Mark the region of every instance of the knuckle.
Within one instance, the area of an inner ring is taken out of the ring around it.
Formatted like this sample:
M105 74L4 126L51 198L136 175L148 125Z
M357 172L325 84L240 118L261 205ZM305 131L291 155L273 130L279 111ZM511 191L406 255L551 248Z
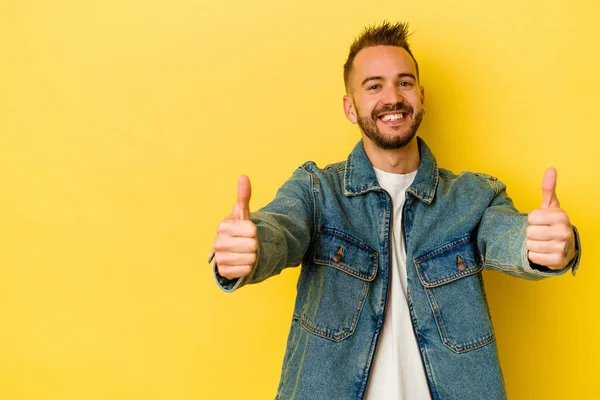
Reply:
M551 263L552 266L556 267L560 267L562 263L563 259L563 258L560 254L556 254L556 253L552 255L550 259Z
M561 209L561 212L558 217L559 222L563 223L564 224L569 224L569 218L567 214L563 211Z
M561 226L556 229L553 236L554 240L562 242L568 240L568 232L565 228Z
M229 270L228 268L221 266L218 265L218 271L220 275L228 279L230 279Z
M565 227L562 232L561 237L562 240L567 241L571 238L571 229Z
M251 222L250 221L249 230L249 231L252 237L255 237L257 234L257 228L255 224Z
M227 225L228 225L226 221L221 221L217 226L217 233L224 233L226 231Z
M226 257L221 253L216 253L215 256L215 260L217 264L217 265L222 264L225 262L226 262ZM223 266L219 266L220 269Z
M526 234L527 238L529 238L533 236L534 231L534 227L530 225L526 227Z
M530 253L528 257L530 261L537 264L541 264L540 259L537 254L533 253Z

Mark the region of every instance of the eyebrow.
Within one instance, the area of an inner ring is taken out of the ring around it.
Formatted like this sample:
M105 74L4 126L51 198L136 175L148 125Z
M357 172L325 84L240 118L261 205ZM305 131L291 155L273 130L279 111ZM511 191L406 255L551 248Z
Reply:
M385 79L381 76L372 76L366 78L362 81L361 86L372 80L383 80ZM416 81L416 78L414 74L410 73L401 73L396 76L399 78L404 78L408 77L411 78Z

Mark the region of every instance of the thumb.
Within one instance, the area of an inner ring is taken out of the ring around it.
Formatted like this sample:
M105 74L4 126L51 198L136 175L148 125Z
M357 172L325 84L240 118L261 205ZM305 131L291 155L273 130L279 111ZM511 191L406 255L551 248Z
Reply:
M557 173L556 169L552 168L548 168L545 173L542 183L542 208L559 208L560 206L558 199L556 195L556 189Z
M249 178L245 175L241 175L238 180L237 203L237 208L239 213L238 218L241 220L250 220L250 212L249 205L251 194L251 186Z

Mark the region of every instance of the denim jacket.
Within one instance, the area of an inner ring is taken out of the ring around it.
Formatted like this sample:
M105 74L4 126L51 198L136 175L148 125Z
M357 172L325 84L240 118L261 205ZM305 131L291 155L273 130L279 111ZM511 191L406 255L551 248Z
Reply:
M302 264L291 326L276 399L363 399L375 351L381 332L388 291L393 207L391 198L379 185L361 140L346 160L321 169L311 162L301 165L278 191L274 200L250 216L257 227L259 246L256 263L250 275L239 279L229 280L219 275L214 263L215 280L224 291L231 292L246 284L256 283L280 273L284 268ZM421 163L413 183L407 190L403 214L403 232L406 244L409 309L432 399L503 399L506 395L491 319L481 274L483 268L499 270L515 276L533 280L561 274L572 268L574 274L580 260L580 250L573 261L562 270L556 271L529 264L525 242L527 214L519 213L506 193L505 185L492 176L475 173L454 174L438 167L435 158L422 139L418 138ZM580 236L574 228L578 250Z

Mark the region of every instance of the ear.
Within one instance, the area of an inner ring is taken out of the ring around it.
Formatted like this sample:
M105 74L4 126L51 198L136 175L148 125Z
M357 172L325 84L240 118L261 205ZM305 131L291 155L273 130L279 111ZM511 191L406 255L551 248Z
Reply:
M425 102L425 91L424 86L420 86L421 98L421 105L423 106Z
M344 111L346 116L353 124L357 124L357 114L355 109L354 104L350 95L344 95L343 100Z

